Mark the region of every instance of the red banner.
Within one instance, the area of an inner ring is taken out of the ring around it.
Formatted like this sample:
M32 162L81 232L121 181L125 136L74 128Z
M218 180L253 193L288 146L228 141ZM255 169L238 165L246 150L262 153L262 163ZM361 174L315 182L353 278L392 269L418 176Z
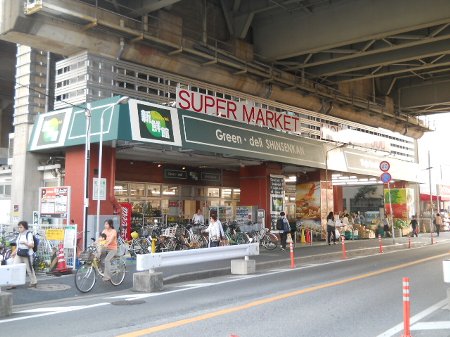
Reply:
M120 203L121 207L120 230L120 236L125 240L131 240L131 225L132 205L129 203Z

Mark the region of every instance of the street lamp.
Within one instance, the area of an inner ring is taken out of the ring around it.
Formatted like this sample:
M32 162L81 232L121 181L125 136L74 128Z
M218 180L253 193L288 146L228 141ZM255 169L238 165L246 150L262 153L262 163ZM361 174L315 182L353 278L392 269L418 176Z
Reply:
M326 217L329 211L328 204L328 153L336 149L344 147L348 145L347 143L342 143L332 148L327 150L325 154L325 171L326 187L325 192L326 190Z
M83 226L84 236L84 249L86 250L88 245L87 230L88 217L89 199L89 174L90 152L90 138L91 116L91 104L87 103L85 110L86 127L85 140L85 159L84 184L83 217L84 222Z
M104 114L106 110L111 109L111 113L113 112L116 105L125 104L129 101L129 96L124 96L119 98L115 103L111 104L104 109L101 114L100 123L100 132L99 147L98 168L97 191L97 199L96 230L96 239L99 235L100 219L100 191L102 175L102 162L103 134L104 118Z

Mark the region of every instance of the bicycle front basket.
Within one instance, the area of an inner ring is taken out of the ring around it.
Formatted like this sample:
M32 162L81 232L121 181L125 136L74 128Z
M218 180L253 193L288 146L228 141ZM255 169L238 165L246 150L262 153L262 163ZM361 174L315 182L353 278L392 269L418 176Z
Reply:
M94 258L94 254L90 251L84 251L80 253L79 258L80 261L84 261L88 262L93 260Z

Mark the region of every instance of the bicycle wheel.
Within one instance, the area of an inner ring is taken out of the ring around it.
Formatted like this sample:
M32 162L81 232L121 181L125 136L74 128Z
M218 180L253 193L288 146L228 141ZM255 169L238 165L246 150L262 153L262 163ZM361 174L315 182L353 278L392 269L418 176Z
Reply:
M265 235L262 240L261 242L264 248L269 249L267 250L272 250L276 249L278 244L278 240L275 235Z
M77 271L75 275L75 284L77 289L81 292L86 293L90 291L94 287L96 280L95 270L94 269L92 265L84 264Z
M125 277L126 270L126 266L124 261L120 258L113 258L111 261L111 280L110 280L113 285L116 286L120 285L123 281Z

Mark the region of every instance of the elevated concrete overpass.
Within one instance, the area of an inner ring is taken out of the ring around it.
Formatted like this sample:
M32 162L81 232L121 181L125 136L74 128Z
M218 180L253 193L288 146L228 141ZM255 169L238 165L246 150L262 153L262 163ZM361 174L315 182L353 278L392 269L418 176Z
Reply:
M133 2L117 0L84 1L64 0L28 0L24 8L22 1L4 0L0 6L0 39L67 56L83 50L144 65L284 103L373 126L380 126L418 139L429 128L415 116L448 111L450 104L450 42L450 3L445 0L411 0L381 1L358 0L248 1L230 0L202 1L146 0Z

